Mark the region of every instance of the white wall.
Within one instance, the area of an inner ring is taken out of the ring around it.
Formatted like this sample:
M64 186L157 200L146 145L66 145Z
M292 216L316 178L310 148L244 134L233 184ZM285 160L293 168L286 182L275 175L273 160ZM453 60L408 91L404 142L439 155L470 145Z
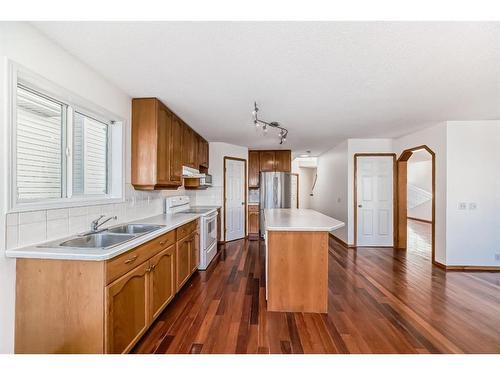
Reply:
M408 185L412 185L424 190L432 194L432 163L431 156L427 151L423 151L427 160L420 160L416 161L414 160L415 156L410 157L407 166L407 179ZM430 200L412 208L408 207L407 216L409 217L431 221L432 219L432 198Z
M446 242L447 248L446 265L500 266L500 261L495 260L495 254L500 254L500 154L499 150L500 140L500 121L455 121L447 123L447 198L446 221L447 225ZM466 211L458 208L460 202L464 202L468 205ZM476 203L477 209L471 209L469 203Z
M180 192L156 193L135 192L131 186L130 159L130 97L40 33L29 24L0 22L0 131L1 149L5 153L7 149L7 127L7 102L6 98L8 82L7 59L17 63L31 71L95 104L104 108L125 120L124 129L126 149L125 153L126 169L125 202L111 205L93 206L71 210L44 210L21 215L9 214L7 226L7 185L9 181L7 173L7 159L4 153L0 167L0 329L0 353L13 352L14 336L15 278L15 260L5 258L4 253L6 246L13 247L24 245L28 242L68 233L87 224L89 219L100 213L117 213L121 219L149 216L162 211L162 196L176 194ZM36 235L29 231L28 225L39 230Z
M311 208L346 223L346 226L334 231L333 234L343 241L347 243L347 235L348 215L347 200L348 194L347 190L348 170L348 142L345 141L335 147L319 156L317 162L317 180L313 195L310 199Z
M447 184L446 179L447 158L446 156L447 138L446 123L442 122L421 130L394 140L394 150L399 158L403 150L423 145L426 145L435 152L436 164L436 169L435 173L436 179L436 218L435 227L436 231L435 236L435 256L437 261L446 265L446 188Z

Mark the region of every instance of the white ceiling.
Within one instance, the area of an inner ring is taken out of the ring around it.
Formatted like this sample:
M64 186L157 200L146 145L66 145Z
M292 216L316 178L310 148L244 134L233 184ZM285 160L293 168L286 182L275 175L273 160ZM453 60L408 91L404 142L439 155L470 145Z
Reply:
M157 96L208 140L228 142L251 147L278 147L277 135L264 137L253 128L251 113L254 99L259 103L261 117L268 121L278 121L290 130L286 147L298 152L312 150L313 155L326 151L347 137L384 137L399 136L439 121L500 119L500 23L338 22L35 22L36 27L133 97Z

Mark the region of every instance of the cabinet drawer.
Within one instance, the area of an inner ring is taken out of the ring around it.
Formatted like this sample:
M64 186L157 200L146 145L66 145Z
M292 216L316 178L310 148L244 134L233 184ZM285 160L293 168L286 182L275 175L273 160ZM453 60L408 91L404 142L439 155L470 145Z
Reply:
M259 205L248 205L248 211L251 212L259 212Z
M177 229L177 239L180 240L182 239L193 232L197 230L197 226L198 220L194 220L194 221L188 223L178 228Z
M175 231L173 230L141 245L136 248L109 260L106 263L106 284L110 283L158 253L159 252L176 242Z

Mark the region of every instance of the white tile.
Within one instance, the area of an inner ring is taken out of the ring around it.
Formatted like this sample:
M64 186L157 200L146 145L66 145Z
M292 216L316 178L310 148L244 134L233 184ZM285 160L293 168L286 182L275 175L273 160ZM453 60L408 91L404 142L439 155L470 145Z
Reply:
M95 215L97 216L101 214L101 206L88 206L87 209L87 215Z
M69 210L66 208L62 209L47 210L47 220L63 219L67 219L69 215Z
M46 220L47 215L45 210L40 211L24 212L19 213L19 224L25 224L34 223L45 222Z
M46 240L46 227L47 223L45 222L32 223L22 224L19 225L19 232L18 239L20 247L32 244L43 242Z
M87 215L87 207L74 207L69 209L69 215L70 217L85 216Z
M69 221L69 234L75 234L90 230L90 222L88 221L86 216L70 216Z
M18 247L18 226L16 225L8 225L6 229L6 249L13 249L17 247Z
M17 226L18 224L18 213L9 213L8 215L7 213L6 222L7 226Z
M67 218L62 218L60 219L52 220L48 220L47 223L47 240L50 240L64 237L68 235L69 233L68 229L69 227L69 223Z

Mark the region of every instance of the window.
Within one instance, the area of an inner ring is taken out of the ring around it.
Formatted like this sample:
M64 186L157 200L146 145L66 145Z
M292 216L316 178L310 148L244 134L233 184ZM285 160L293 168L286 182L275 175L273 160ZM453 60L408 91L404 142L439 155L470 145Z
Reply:
M121 122L113 119L109 114L86 109L84 101L75 103L75 95L64 95L64 90L47 89L38 83L32 83L22 77L16 71L13 92L12 171L12 209L37 206L70 206L83 201L93 204L97 200L122 199L122 139Z

